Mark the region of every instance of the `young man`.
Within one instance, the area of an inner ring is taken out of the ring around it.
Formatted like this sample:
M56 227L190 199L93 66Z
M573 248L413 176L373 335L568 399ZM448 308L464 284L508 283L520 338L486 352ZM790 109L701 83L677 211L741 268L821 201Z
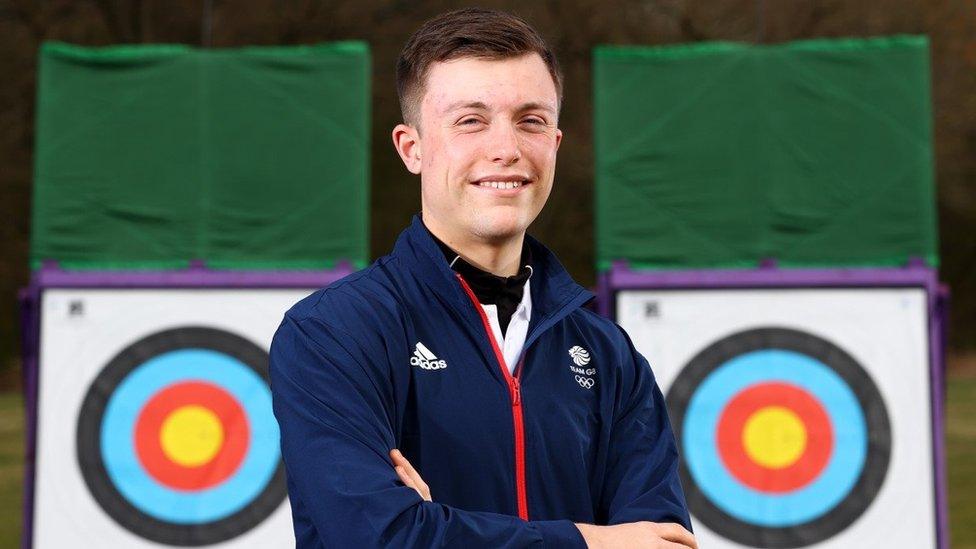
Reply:
M557 126L562 82L554 57L540 36L521 19L499 12L468 8L430 19L406 44L396 67L404 123L393 128L393 142L408 171L421 176L422 212L401 235L390 255L300 302L288 312L271 345L271 382L299 547L696 547L677 473L677 453L664 402L647 363L618 326L582 307L594 296L574 282L548 249L524 233L543 207L552 188L556 155L562 136Z

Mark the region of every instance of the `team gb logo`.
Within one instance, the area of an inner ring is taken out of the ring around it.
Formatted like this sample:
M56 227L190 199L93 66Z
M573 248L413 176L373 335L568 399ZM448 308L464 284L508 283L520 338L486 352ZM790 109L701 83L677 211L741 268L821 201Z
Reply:
M588 364L590 360L589 353L582 347L577 345L569 349L569 354L572 358L573 362L578 366L584 366Z
M577 345L569 349L568 353L575 365L569 367L574 373L575 379L580 386L587 389L591 389L595 383L595 379L592 377L596 372L595 368L584 368L590 361L590 356L587 350L582 347Z

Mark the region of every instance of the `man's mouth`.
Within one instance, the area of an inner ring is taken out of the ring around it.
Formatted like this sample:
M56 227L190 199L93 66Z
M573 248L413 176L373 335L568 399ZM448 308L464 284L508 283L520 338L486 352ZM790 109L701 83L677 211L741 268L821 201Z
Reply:
M483 187L489 187L497 189L510 189L517 188L529 182L525 181L505 182L501 181L482 181L478 182L478 186Z
M487 176L474 181L471 183L480 187L490 188L504 190L516 189L531 183L531 179L521 175L507 175L505 176Z

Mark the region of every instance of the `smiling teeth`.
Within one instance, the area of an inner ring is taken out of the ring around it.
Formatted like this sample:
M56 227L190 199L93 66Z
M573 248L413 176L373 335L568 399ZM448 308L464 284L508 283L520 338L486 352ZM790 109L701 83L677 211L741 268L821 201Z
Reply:
M497 189L511 189L520 187L522 184L522 182L511 182L489 181L483 181L479 183L479 186L485 187L489 187Z

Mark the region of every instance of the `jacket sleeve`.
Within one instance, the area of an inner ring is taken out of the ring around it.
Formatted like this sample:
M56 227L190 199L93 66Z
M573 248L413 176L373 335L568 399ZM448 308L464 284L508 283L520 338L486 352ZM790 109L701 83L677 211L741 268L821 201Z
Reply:
M627 348L622 352L624 365L621 399L614 416L610 442L608 469L599 516L607 517L607 525L640 521L663 522L676 522L691 530L691 524L679 478L679 458L664 399L646 359L636 351L629 337L621 329Z
M382 337L361 339L352 326L344 329L318 316L298 320L287 314L275 335L271 347L270 374L274 412L280 427L282 456L286 470L295 523L296 540L298 547L537 547L586 547L576 526L569 520L527 522L516 517L484 512L469 512L434 502L427 502L399 481L388 454L395 445L392 376Z

